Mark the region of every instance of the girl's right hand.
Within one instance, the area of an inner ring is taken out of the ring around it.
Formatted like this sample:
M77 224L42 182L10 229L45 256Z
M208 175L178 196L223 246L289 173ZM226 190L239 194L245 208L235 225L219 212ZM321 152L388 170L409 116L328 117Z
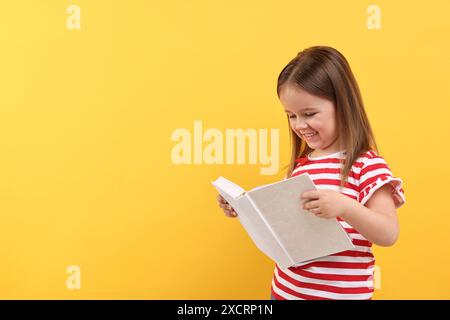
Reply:
M234 218L232 217L237 217L237 214L228 202L219 194L217 197L217 202L218 200L219 205L223 210L226 216L229 217Z

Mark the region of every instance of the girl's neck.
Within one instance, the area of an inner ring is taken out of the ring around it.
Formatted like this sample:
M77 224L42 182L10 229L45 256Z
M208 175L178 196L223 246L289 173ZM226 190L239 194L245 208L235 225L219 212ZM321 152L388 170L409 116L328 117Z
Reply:
M344 151L342 150L328 150L324 151L322 150L316 151L318 150L313 150L313 151L309 153L309 156L313 158L323 157L337 153L342 152Z

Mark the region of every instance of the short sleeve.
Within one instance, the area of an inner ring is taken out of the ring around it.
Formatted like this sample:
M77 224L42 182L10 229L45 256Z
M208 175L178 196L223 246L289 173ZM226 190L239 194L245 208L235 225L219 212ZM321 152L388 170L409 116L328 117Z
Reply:
M384 158L370 151L367 158L363 158L363 165L360 172L358 201L363 205L369 200L376 190L387 184L391 184L393 188L392 195L396 208L401 207L405 202L404 191L402 187L403 183L402 179L394 176Z

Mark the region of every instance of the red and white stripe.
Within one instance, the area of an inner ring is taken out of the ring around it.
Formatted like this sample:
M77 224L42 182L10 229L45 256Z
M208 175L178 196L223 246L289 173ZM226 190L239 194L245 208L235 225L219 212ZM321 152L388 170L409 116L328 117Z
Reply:
M372 243L366 239L351 226L340 218L336 218L350 236L355 247L353 250L346 251L320 258L286 269L276 265L272 282L272 295L277 299L295 299L371 299L373 294L373 276L375 264L375 259L371 249ZM393 177L392 173L384 159L373 151L369 151L362 154L354 163L344 186L340 192L363 204L367 202L375 191L389 182L393 187L393 198L397 208L405 203L404 192L401 179ZM343 167L341 160L346 156L341 152L328 156L316 158L303 157L297 160L298 164L291 175L295 176L307 172L311 177L318 189L329 189L339 191L340 179L340 171Z

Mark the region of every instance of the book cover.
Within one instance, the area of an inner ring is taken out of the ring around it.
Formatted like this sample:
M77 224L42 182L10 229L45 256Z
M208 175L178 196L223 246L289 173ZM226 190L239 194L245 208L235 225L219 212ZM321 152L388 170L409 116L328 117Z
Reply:
M323 219L303 210L300 196L303 192L317 189L308 174L304 173L284 180L254 188L246 192L243 188L221 176L212 183L218 191L229 203L235 210L242 225L258 248L282 267L286 268L338 252L349 250L354 248L350 238L336 219Z

